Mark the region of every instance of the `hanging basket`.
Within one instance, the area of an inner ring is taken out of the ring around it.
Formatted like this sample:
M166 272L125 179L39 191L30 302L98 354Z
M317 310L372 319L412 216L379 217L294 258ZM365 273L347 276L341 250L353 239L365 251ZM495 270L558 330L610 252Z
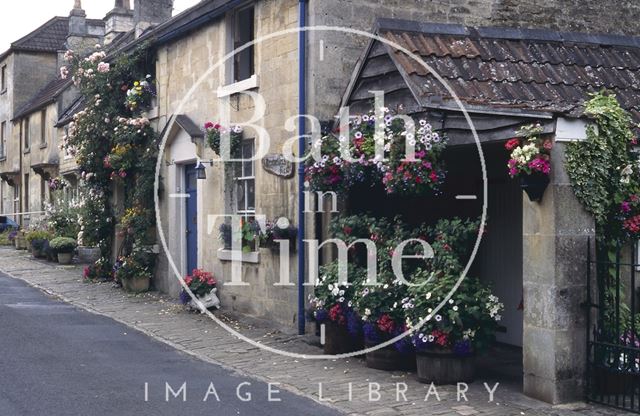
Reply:
M520 178L521 183L521 187L527 194L531 202L540 202L546 189L550 182L548 175L540 174L534 174L530 175L522 175Z

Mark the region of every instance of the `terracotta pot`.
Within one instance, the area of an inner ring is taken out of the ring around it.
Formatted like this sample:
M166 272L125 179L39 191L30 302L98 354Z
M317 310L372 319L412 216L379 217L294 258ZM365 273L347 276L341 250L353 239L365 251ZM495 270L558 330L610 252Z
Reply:
M150 278L147 277L145 278L123 279L122 284L125 291L132 293L141 293L145 292L149 290L150 282Z
M58 263L63 265L67 265L72 263L71 262L73 258L73 253L57 253Z
M437 385L454 384L461 382L472 382L475 376L476 360L474 355L462 356L456 355L449 351L439 351L436 350L427 352L420 352L416 354L417 376L418 380L423 383L433 383Z
M534 174L530 175L523 175L520 177L521 183L521 187L527 194L531 202L540 202L546 189L550 182L549 176L542 174Z
M358 339L354 339L349 333L346 327L337 324L331 321L323 323L325 326L324 353L328 355L332 355L343 354L357 351L363 349L363 342Z
M407 371L414 370L416 365L415 353L401 353L392 345L366 353L366 367L388 371ZM376 345L375 344L366 343L366 347L370 348Z

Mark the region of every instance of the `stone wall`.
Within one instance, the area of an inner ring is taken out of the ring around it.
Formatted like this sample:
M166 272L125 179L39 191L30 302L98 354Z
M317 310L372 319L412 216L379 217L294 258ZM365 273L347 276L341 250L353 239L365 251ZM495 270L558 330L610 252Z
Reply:
M223 63L207 74L208 69L218 64L226 50L227 21L222 18L186 37L160 48L158 52L157 74L158 84L159 125L163 127L173 114L185 114L201 127L207 121L219 122L220 116L217 89L225 84L229 67ZM262 93L266 106L266 113L257 124L268 131L271 143L270 152L282 152L282 144L295 133L285 130L285 121L297 113L297 35L290 34L260 42L255 47L255 66L258 86L251 91ZM221 285L220 294L223 305L227 311L235 311L259 317L269 317L275 324L294 329L297 318L297 291L295 286L285 288L272 286L280 279L278 253L261 248L259 264L245 263L242 270L244 281L251 285L244 287L233 287ZM209 230L208 215L230 214L233 184L225 174L220 164L216 163L213 167L207 167L207 179L198 183L199 202L198 211L198 266L212 272L223 282L230 280L230 262L219 260L218 251L222 247L218 237L219 222ZM256 215L265 215L270 220L283 216L296 223L296 180L277 177L265 172L257 160L255 164L256 190ZM256 3L256 37L295 27L297 23L297 0L268 0ZM197 157L207 160L218 157L206 146L197 153L191 149L191 158L178 150L179 159L175 164L163 167L163 176L166 180L166 194L174 193L181 187L180 166L195 161ZM182 273L186 272L184 264L184 251L180 244L178 220L163 224L172 255ZM256 109L250 97L236 94L230 97L232 123L248 121ZM179 290L176 278L165 258L160 261L157 285L175 295ZM165 198L162 204L163 219L180 218L185 214L181 207L184 201ZM167 146L166 155L171 155L181 139L186 151L192 145L175 134L176 145ZM203 79L186 102L183 108L178 108L186 93L204 74ZM292 282L296 279L296 255L292 254L289 269ZM249 127L245 132L245 138L253 138L257 133Z

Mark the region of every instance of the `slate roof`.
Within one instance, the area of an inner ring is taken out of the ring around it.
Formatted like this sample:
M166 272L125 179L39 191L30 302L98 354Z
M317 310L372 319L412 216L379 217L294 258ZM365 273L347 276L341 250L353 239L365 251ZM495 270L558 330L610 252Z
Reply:
M24 37L12 43L9 51L13 50L41 52L56 52L63 49L69 32L69 17L54 17ZM103 21L99 19L87 19L87 22L92 25L104 25Z
M51 81L37 93L15 114L14 119L17 119L38 110L51 103L68 87L73 83L70 79L64 79L56 78Z
M379 35L421 57L451 88L466 105L488 108L495 111L563 113L569 116L581 116L582 106L589 93L606 88L615 92L621 104L640 121L640 38L520 29L490 28L471 28L458 25L433 24L384 19L378 22L377 30ZM400 81L404 82L420 105L427 107L457 108L451 94L435 76L417 62L396 48L376 42L371 46L352 91L351 101L359 99L358 92L378 85L387 91L401 88ZM398 79L393 80L392 71L399 71ZM385 61L382 56L390 56L391 60Z

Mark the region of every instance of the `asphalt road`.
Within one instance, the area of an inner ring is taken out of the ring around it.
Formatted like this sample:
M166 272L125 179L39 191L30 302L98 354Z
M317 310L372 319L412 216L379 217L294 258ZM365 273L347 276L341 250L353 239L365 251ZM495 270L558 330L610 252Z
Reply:
M85 312L47 296L38 290L0 273L0 416L116 416L169 415L174 416L211 415L305 415L320 416L341 414L310 400L281 390L273 385L272 400L282 400L268 402L268 384L235 374L218 366L199 361L112 320ZM186 381L186 402L181 392L176 399L170 391L178 392Z

